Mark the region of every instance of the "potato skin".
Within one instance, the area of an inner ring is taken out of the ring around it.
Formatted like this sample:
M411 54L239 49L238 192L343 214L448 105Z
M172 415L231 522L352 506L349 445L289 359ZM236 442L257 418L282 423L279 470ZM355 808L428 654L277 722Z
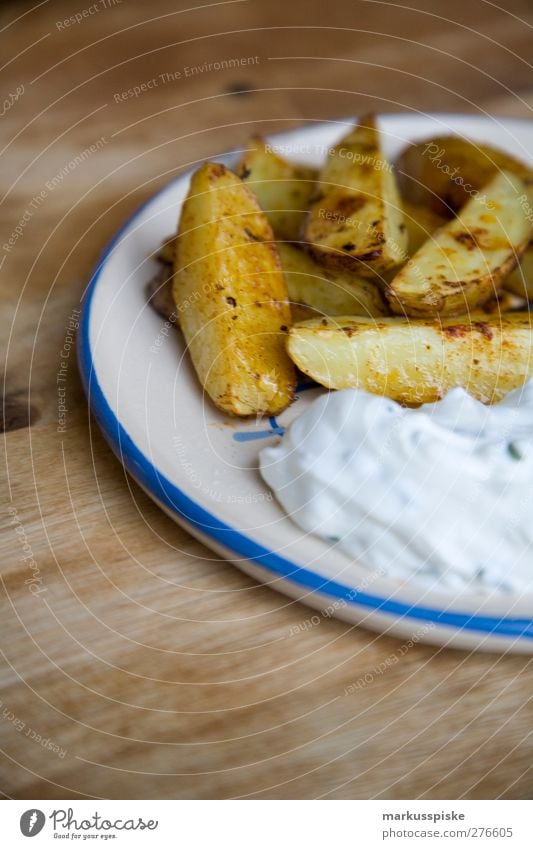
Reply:
M295 370L285 350L285 337L291 322L286 286L271 227L253 195L237 176L220 163L206 163L193 174L189 192L181 213L176 252L173 294L179 314L179 323L185 337L194 367L204 388L216 405L225 412L242 416L265 413L278 414L292 401L295 387Z
M275 152L274 148L261 137L256 135L249 140L248 148L236 168L236 173L252 190L269 221L276 237L281 240L294 241L299 240L303 221L308 210L318 174L317 169L308 166L291 163Z
M427 207L443 217L450 217L456 212L498 172L507 171L520 177L528 187L533 185L533 170L512 156L488 145L476 144L456 136L439 136L410 145L402 152L396 163L399 184L402 197L415 204Z
M317 184L316 194L304 227L304 238L309 244L309 249L320 263L357 272L364 275L380 274L400 264L406 258L407 236L400 199L392 169L382 153L380 137L374 116L366 116L330 152Z
M305 252L292 244L280 243L278 247L294 318L294 305L305 306L322 315L332 315L347 314L373 316L388 315L389 311L379 288L375 282L347 272L324 268Z
M287 344L290 356L301 371L330 389L360 388L373 393L383 395L410 406L439 400L451 387L462 386L474 397L485 403L493 403L524 382L533 372L533 330L530 313L511 313L507 315L488 316L480 314L439 321L385 318L374 321L350 316L311 320L294 326L291 330Z
M484 188L482 194L470 199L458 216L435 232L406 264L387 286L387 296L393 313L418 317L457 314L476 308L502 288L505 278L517 264L531 237L531 226L521 199L524 195L524 184L515 176L503 172L494 177Z

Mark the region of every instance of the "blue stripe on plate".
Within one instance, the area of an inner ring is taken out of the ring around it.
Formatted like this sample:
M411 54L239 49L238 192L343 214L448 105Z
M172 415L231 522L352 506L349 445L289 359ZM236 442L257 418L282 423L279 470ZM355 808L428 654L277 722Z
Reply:
M96 266L84 296L78 341L78 364L83 384L91 409L111 448L128 471L139 483L178 517L183 519L227 548L284 578L309 590L317 591L350 604L371 608L377 612L403 618L433 622L437 625L487 633L494 636L533 639L533 619L481 616L460 612L451 612L408 604L358 591L335 581L326 579L311 570L301 567L265 548L234 528L225 524L188 497L185 493L169 481L146 457L134 443L111 409L98 382L93 364L89 334L92 299L101 273L108 259L129 227L147 207L187 175L180 175L136 210L119 230L104 251Z

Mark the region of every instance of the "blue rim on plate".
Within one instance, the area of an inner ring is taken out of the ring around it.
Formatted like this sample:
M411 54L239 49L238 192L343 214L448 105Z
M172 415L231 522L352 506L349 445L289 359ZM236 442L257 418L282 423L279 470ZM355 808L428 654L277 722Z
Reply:
M228 525L203 508L163 475L138 448L110 407L96 376L90 343L91 303L101 274L109 258L125 233L145 209L175 184L188 176L189 170L175 178L141 205L128 218L105 248L92 274L83 298L77 346L78 365L84 389L92 412L109 445L124 467L143 488L181 521L190 525L219 544L274 574L311 592L318 592L350 605L371 608L374 612L391 615L397 618L431 622L438 626L477 632L488 636L511 637L533 640L533 619L485 616L459 612L450 612L396 601L364 592L323 577L309 569L297 565L255 542L235 528ZM215 159L227 161L230 154ZM504 123L512 123L513 119L507 119Z

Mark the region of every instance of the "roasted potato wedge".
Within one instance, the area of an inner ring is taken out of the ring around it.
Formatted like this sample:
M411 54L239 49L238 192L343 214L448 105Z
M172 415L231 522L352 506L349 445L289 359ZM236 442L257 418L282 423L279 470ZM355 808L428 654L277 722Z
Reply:
M236 168L236 173L253 191L272 226L276 238L289 241L294 241L300 239L302 224L310 205L310 201L318 174L317 170L308 166L291 163L276 153L273 147L260 136L253 136L250 140L248 148Z
M374 116L367 116L344 137L331 151L317 184L316 195L305 225L304 236L317 260L333 267L340 267L366 275L380 274L400 264L406 259L407 234L400 200L393 171L382 152L380 137Z
M321 266L307 253L291 244L281 243L278 246L282 267L284 272L291 304L298 304L310 307L320 314L333 315L345 314L375 316L387 315L389 311L377 285L371 281L346 272L327 269Z
M291 309L292 322L305 320L316 315L330 315L347 314L373 316L389 315L390 311L378 286L369 280L347 272L331 270L319 265L308 253L292 244L280 241L277 245L286 282ZM172 274L161 271L149 284L148 291L151 304L164 319L172 315L172 321L176 322L176 314L172 291ZM155 257L167 268L174 262L176 237L165 240Z
M319 383L332 389L360 388L373 393L386 396L409 406L439 400L451 387L462 386L476 398L486 403L498 401L507 393L522 384L533 372L533 330L530 313L512 313L505 316L488 316L480 314L445 320L410 320L395 318L374 320L352 317L333 317L312 320L296 325L291 329L287 343L289 354L299 369Z
M533 243L530 243L522 256L519 264L506 278L503 285L505 289L529 301L533 301Z
M413 256L419 249L432 235L435 231L446 223L446 219L434 212L426 206L411 203L408 201L402 201L402 205L404 213L404 219L407 231L407 252L408 256Z
M398 158L396 165L401 194L408 201L428 208L445 217L449 217L459 210L472 197L487 184L496 173L506 171L519 176L528 187L533 187L533 169L512 156L492 147L467 141L457 136L442 136L428 139L408 146Z
M483 303L501 287L506 277L516 265L531 237L531 225L520 199L524 192L523 183L516 176L504 172L496 175L484 189L482 194L471 199L457 217L438 230L406 264L388 285L387 294L393 312L414 316L462 313Z
M205 390L218 407L228 413L242 416L264 413L275 414L280 412L292 401L295 385L295 370L286 352L285 339L291 319L287 290L271 227L250 189L225 166L217 163L206 163L195 172L181 213L176 252L173 292L180 323L194 367Z

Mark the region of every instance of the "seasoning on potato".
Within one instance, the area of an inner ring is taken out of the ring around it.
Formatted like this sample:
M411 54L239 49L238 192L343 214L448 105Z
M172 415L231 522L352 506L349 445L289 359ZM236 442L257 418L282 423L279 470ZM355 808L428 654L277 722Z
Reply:
M329 153L317 185L317 189L305 227L304 236L312 252L318 261L331 266L344 268L366 275L380 274L400 264L406 259L407 235L401 203L393 170L382 151L380 134L374 116L366 116Z
M148 287L152 305L181 328L202 387L221 410L234 415L278 414L292 401L295 389L295 365L318 382L332 389L359 387L411 405L437 400L449 389L459 385L484 402L496 401L532 374L533 334L526 307L533 298L533 210L529 202L533 189L533 171L509 155L453 137L413 145L398 159L404 196L400 199L392 169L384 156L375 118L368 115L329 151L322 171L289 162L261 137L253 137L235 175L222 164L206 163L193 175L180 220L178 236L167 240L156 256L167 271ZM175 312L167 297L171 285Z
M295 387L295 369L286 352L285 340L291 321L287 290L271 227L254 196L238 177L222 164L206 163L195 172L181 213L176 251L173 295L179 314L179 320L195 370L204 389L219 408L233 415L278 414L292 401Z
M521 385L533 372L533 328L530 315L522 312L491 316L481 313L441 320L410 320L397 318L367 319L350 316L313 319L296 325L291 329L288 341L288 351L298 368L317 382L331 389L359 388L380 395L384 395L407 405L415 405L440 400L448 390L457 386L463 387L474 397L486 403L498 401L507 393Z
M523 203L524 185L519 178L506 172L494 176L484 189L467 203L458 216L437 231L411 258L388 285L387 294L392 310L398 314L414 316L461 313L478 306L502 288L505 278L516 265L531 238L532 226Z

